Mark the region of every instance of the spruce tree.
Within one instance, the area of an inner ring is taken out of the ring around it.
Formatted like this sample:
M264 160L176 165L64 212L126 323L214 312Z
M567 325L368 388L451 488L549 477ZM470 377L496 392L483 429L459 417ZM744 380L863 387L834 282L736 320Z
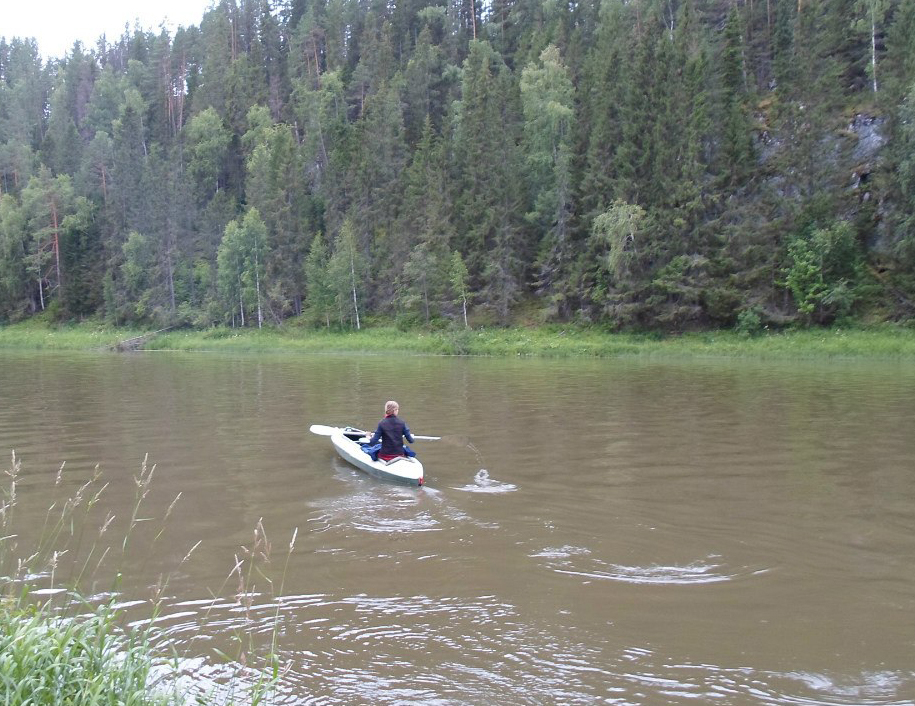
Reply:
M527 219L539 244L536 259L538 286L564 316L562 284L570 256L570 234L573 209L571 174L572 140L572 124L574 117L574 88L567 69L563 64L557 47L551 45L543 51L537 64L531 63L522 72L520 87L524 118L523 131L532 209L527 213Z
M523 263L519 256L521 229L517 219L522 200L516 176L520 168L516 137L517 125L516 100L507 67L486 41L471 42L470 53L464 65L461 100L458 107L455 143L459 174L456 208L464 228L464 240L459 244L473 279L479 283L482 301L491 306L499 320L506 321L511 306L521 294Z
M738 10L734 7L729 13L723 39L724 44L721 59L722 73L721 80L722 84L721 109L723 136L721 154L722 173L729 186L734 187L744 183L753 170L755 157L748 106L748 87L741 21Z

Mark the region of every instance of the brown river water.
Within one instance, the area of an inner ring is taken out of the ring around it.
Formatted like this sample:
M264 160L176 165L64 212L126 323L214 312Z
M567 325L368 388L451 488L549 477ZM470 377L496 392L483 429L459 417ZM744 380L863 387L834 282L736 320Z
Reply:
M387 356L47 353L0 353L0 472L10 468L13 449L21 463L2 574L41 543L60 543L57 560L32 567L27 577L42 598L74 583L92 601L116 600L136 627L152 624L153 643L178 664L182 688L215 701L238 696L251 673L272 649L281 674L270 702L286 704L915 704L915 364L908 362L772 362L713 360L510 360ZM328 439L308 433L310 424L374 426L392 397L414 433L444 437L414 444L426 468L426 488L408 488L370 478L337 458ZM93 477L100 473L59 535L52 531L66 501ZM154 475L136 514L137 477L146 456Z

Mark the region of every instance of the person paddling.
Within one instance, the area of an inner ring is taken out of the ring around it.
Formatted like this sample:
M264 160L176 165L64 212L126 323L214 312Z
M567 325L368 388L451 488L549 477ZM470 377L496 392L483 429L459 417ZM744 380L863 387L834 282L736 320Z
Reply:
M403 442L404 438L412 444L415 440L406 423L397 416L399 412L399 404L395 401L387 401L385 405L385 417L379 423L368 445L373 445L381 441L381 447L378 453L378 458L386 461L406 455Z

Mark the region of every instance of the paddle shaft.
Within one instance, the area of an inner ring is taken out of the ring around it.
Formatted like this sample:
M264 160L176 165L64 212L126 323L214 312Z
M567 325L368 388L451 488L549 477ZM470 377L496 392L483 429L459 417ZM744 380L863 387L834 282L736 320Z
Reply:
M315 424L310 426L309 430L313 433L324 436L330 436L335 433L344 431L344 428L335 427L324 425ZM413 435L413 438L417 440L427 440L432 441L441 439L441 437L435 436L431 436Z

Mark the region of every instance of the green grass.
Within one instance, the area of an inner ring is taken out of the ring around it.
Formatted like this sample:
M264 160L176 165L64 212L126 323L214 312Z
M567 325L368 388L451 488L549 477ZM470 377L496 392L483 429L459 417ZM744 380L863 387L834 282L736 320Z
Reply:
M316 353L336 353L567 357L682 357L791 358L852 357L915 358L915 330L889 325L865 329L847 328L796 330L748 336L731 331L714 331L674 335L611 333L594 328L551 326L547 327L423 330L404 331L392 326L378 325L358 331L337 331L288 325L280 328L184 330L163 333L150 338L143 348L156 350ZM0 348L41 349L92 349L112 347L118 342L141 335L142 331L107 328L91 324L58 327L31 322L0 328Z
M141 331L111 327L96 323L88 323L69 325L53 325L37 319L12 325L0 326L0 348L14 349L85 350L108 348L123 340L142 335Z
M117 630L114 624L115 613L104 606L87 615L73 618L58 618L47 610L34 607L13 607L0 605L0 681L4 704L9 706L78 704L82 706L94 706L131 704L137 706L160 706L180 702L173 697L150 690L149 677L154 662L148 646Z
M402 331L392 327L379 327L347 332L334 332L288 328L240 331L228 329L169 333L155 337L146 347L152 349L229 351L399 353L430 355L526 356L564 358L577 357L720 357L773 358L856 357L915 358L915 330L887 326L868 330L802 330L748 337L731 331L693 333L676 336L663 336L609 333L591 329L567 328L528 328L428 331Z

